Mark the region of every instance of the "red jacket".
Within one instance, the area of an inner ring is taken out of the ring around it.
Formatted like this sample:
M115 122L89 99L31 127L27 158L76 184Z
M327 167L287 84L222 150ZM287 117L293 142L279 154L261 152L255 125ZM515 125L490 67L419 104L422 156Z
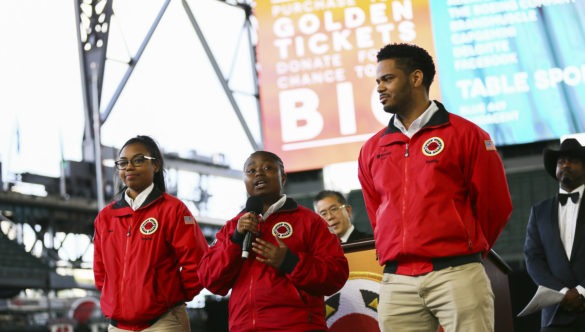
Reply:
M435 102L439 109L424 127L410 139L395 127L392 118L388 127L378 132L365 143L360 152L358 176L362 186L366 208L373 228L379 262L382 266L389 261L399 262L398 274L419 275L432 271L431 258L466 255L480 252L486 255L507 223L512 210L512 205L502 162L493 142L485 131L469 121L447 112L442 104Z
M298 205L295 201L289 198L281 209L271 215L259 224L260 237L265 240L277 244L272 231L285 235L280 239L288 246L289 250L282 267L278 270L256 260L256 256L252 251L245 261L242 257L241 237L236 231L237 222L243 211L228 222L216 235L216 241L202 259L199 271L200 280L207 289L216 294L226 295L231 288L229 304L229 332L248 331L293 331L326 330L324 296L333 294L342 288L349 276L349 268L338 238L329 231L325 221L313 211Z
M134 212L123 198L110 204L99 213L95 221L94 250L94 276L97 289L101 291L101 310L106 317L118 321L119 327L130 330L139 330L149 326L148 322L159 317L177 304L192 300L202 289L197 273L199 261L207 249L208 245L192 215L183 202L172 196L154 189L140 208Z

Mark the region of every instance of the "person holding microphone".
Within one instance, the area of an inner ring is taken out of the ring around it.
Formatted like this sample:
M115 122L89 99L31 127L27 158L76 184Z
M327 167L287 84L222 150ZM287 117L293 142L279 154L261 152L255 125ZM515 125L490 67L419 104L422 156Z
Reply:
M203 286L214 294L225 295L231 290L228 307L229 331L326 331L324 296L331 295L340 290L349 276L349 268L338 238L330 232L325 221L313 211L300 205L294 200L283 193L286 177L283 162L276 154L266 151L256 151L249 156L244 165L244 181L249 198L245 208L223 226L217 234L216 239L202 259L198 274ZM253 235L251 250L247 253L244 244L245 238Z

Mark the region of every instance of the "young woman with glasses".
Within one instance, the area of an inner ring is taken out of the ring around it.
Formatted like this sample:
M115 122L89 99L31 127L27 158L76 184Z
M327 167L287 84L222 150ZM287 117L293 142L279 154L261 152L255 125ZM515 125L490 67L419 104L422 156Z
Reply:
M200 259L207 250L208 245L195 219L184 203L177 198L166 193L163 156L156 142L150 136L135 136L124 144L115 163L118 174L124 185L119 198L100 211L95 221L94 250L94 275L96 288L101 291L101 311L111 321L107 331L190 331L190 325L184 303L190 301L203 289L196 274Z

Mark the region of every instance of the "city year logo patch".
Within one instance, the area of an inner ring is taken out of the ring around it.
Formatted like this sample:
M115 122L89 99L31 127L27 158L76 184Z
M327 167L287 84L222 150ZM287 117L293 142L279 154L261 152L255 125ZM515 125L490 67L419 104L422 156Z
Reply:
M147 219L141 223L140 228L140 232L144 235L150 235L154 233L155 233L158 228L158 221L154 218L149 218Z
M290 237L293 233L293 229L289 222L279 222L278 223L274 225L272 229L272 233L273 235L278 237L278 238L282 239Z
M444 143L442 139L438 137L432 137L425 141L424 145L423 143L422 151L425 156L435 156L442 152L444 148Z

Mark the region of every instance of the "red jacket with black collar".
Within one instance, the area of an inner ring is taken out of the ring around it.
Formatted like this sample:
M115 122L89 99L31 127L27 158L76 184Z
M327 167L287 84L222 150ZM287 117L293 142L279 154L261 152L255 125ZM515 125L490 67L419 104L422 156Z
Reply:
M259 223L260 238L277 245L274 233L280 234L279 238L288 246L289 251L280 269L276 269L264 263L258 262L253 251L246 260L242 259L242 236L235 235L238 219L245 211L241 212L227 223L216 235L216 241L202 259L199 271L200 279L205 288L216 294L226 295L231 288L229 304L229 332L248 331L295 331L326 330L324 296L334 294L342 288L349 275L348 263L337 236L330 232L325 221L315 212L297 204L294 200L288 198L283 207L270 215L267 219Z
M207 250L208 245L195 219L182 201L155 188L140 208L132 210L123 197L119 200L110 204L99 213L94 223L95 228L94 241L94 276L97 289L101 291L101 310L105 316L118 322L120 328L131 330L141 330L148 326L151 321L159 317L178 304L192 300L203 288L198 279L197 271L200 259Z
M467 255L477 253L487 254L508 221L512 210L512 205L503 165L495 146L487 132L462 117L448 113L442 104L435 101L439 109L422 129L409 138L393 125L394 116L390 121L389 126L378 132L365 143L360 151L358 176L361 183L366 207L374 232L379 263L383 265L390 261L399 262L397 274L418 275L432 271L431 258Z

